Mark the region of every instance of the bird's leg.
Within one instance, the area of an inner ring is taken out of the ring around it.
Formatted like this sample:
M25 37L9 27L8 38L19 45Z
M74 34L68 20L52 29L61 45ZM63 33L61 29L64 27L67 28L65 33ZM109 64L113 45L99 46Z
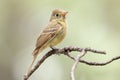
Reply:
M49 47L53 50L58 50L58 48L52 46L52 45Z
M51 49L55 51L58 51L59 49L55 47L51 46L50 47ZM62 54L58 52L59 53L55 53L58 55Z

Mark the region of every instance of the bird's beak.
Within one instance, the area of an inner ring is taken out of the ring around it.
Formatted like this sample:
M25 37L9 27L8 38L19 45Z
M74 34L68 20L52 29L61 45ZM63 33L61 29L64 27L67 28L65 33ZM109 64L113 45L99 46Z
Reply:
M68 12L63 12L62 16L63 15L65 17L67 13L68 15Z

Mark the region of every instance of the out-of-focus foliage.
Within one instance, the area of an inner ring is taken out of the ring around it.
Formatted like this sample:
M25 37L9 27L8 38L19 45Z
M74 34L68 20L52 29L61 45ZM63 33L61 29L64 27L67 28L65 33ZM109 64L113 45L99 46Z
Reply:
M105 50L107 53L107 55L88 54L83 58L89 61L94 61L103 62L115 56L120 55L120 0L65 0L31 0L0 0L0 80L22 80L24 75L32 61L32 51L33 51L36 40L36 39L39 35L42 29L46 26L49 21L52 9L59 8L63 9L70 12L67 16L68 28L68 33L64 41L59 45L56 47L73 46L86 47L90 47L96 49ZM63 56L52 56L44 62L41 66L32 76L30 80L39 80L37 79L46 80L69 80L69 74L73 61ZM120 64L119 61L116 61L104 67L96 67L88 66L84 64L79 64L76 70L76 80L120 80L119 73L120 75L120 67L119 69ZM43 52L39 58L46 52L50 49L49 48ZM76 54L78 53L74 53L72 54Z

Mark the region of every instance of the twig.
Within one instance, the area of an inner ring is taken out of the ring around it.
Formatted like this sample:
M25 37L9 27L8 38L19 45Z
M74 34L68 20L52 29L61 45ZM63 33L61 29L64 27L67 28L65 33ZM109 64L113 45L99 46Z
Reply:
M120 59L120 56L117 56L105 62L100 62L102 63L96 62L90 62L83 60L79 60L79 62L84 63L88 65L95 66L103 66L108 64L116 60Z
M28 80L28 79L39 67L46 59L52 55L57 54L63 54L74 60L76 59L69 54L69 53L73 51L82 52L83 48L75 47L64 47L66 48L58 49L53 49L46 53L37 63L29 73L28 73L24 76L24 80ZM102 63L94 62L90 62L80 59L79 58L79 62L89 65L96 66L103 66L108 64L115 60L120 59L120 56L116 56L118 57L115 57L107 61ZM95 50L90 48L85 48L85 50L84 48L85 52L89 52L87 51L100 54L106 54L106 52L102 51Z
M78 62L79 64L79 59L84 56L86 52L84 48L81 53L78 54L73 65L70 73L71 77L71 80L75 80L75 75L74 77L75 70L77 66Z
M120 59L120 56L117 56L107 61L103 62L91 62L80 59L79 58L79 62L92 66L103 66L108 64L116 60ZM75 58L68 54L66 55L73 60L75 60Z

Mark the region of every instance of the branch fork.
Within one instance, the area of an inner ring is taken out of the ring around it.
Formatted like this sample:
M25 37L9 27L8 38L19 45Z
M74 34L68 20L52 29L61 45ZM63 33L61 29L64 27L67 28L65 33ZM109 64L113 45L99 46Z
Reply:
M85 48L73 47L65 47L60 49L51 47L52 49L53 50L48 51L37 63L32 69L30 72L25 75L24 76L24 80L28 80L28 79L39 67L39 65L40 67L42 63L49 57L55 54L59 55L62 54L63 54L69 58L75 61L73 64L72 69L71 67L70 78L71 80L75 80L75 75L74 77L75 70L77 66L77 65L79 62L92 66L103 66L108 64L114 61L115 60L116 60L120 59L120 56L117 56L107 61L99 63L100 62L91 62L80 59L83 57L88 53L86 52L90 52L100 54L106 54L106 52L105 51L101 51L89 48ZM75 57L71 56L70 53L70 52L74 52L73 51L79 52L79 54Z

